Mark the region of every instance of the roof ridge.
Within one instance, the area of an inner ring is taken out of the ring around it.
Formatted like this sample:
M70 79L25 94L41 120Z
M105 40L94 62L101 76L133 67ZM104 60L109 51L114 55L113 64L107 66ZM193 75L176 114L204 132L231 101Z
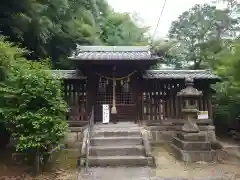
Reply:
M149 70L145 71L145 74L143 74L143 78L150 79L184 79L187 77L189 77L195 79L212 79L219 80L221 79L217 74L212 71L208 69L204 70Z
M82 52L145 52L150 51L150 46L83 46L77 45L77 51Z
M203 69L199 70L183 70L169 69L161 69L159 70L147 70L145 71L152 72L150 71L155 72L153 71L158 72L173 72L171 71L178 72L205 72L209 71L212 72L212 71L208 69L202 70Z

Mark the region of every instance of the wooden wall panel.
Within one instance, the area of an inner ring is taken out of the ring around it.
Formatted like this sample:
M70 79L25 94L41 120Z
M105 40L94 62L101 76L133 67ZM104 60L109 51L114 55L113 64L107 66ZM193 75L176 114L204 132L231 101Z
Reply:
M169 120L169 119L174 120L181 119L182 115L181 111L184 106L183 98L177 96L178 92L185 88L185 84L184 80L143 80L142 83L145 88L143 89L142 96L143 102L142 100L143 112L142 119L149 121L158 121L163 122ZM201 83L196 83L195 87L204 92L202 97L196 98L197 103L199 110L204 111L209 111L209 116L212 117L212 107L209 94L209 87L206 82L200 82Z
M75 121L87 121L86 104L87 104L86 93L86 81L84 80L73 79L69 79L64 81L64 96L66 101L69 106L69 112L67 117L68 121L73 123Z

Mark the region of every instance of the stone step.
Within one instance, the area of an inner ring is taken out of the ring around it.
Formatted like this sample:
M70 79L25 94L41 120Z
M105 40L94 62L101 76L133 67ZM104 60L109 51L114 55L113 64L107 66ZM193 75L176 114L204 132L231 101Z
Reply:
M117 130L112 130L98 131L94 131L93 133L93 137L130 137L128 136L135 137L139 137L141 136L141 132L138 130L129 130L129 131L118 129L119 130L115 129Z
M101 124L103 123L97 124L93 127L96 129L101 128L108 128L106 129L113 128L140 128L138 124L132 123L125 123L121 122L121 123L114 124L110 122L111 123L105 124Z
M115 143L114 146L91 146L89 150L90 157L91 156L144 156L145 154L145 150L143 145L133 146L115 146Z
M196 141L201 142L206 141L206 135L203 133L193 133L189 134L185 133L187 134L181 133L177 133L177 137L181 140L188 141Z
M151 165L152 158L150 158L143 156L99 156L89 156L89 166L133 166L131 167L140 166L148 166L150 163Z
M134 122L136 118L136 115L132 113L128 112L130 113L121 114L113 116L115 117L110 117L110 122L114 122L115 119L115 121L117 120L118 122L122 122L124 121L119 121L123 119L125 120L124 122L128 122L130 118L132 122ZM102 118L103 120L102 116L98 116L100 117L96 117L94 118L98 120L98 122L102 122Z
M172 145L171 144L172 148L174 154L177 160L178 159L187 162L199 162L197 161L211 162L216 161L216 151L212 150L208 151L188 151L182 150L173 144Z
M124 132L137 131L141 131L141 128L140 127L130 126L132 127L95 127L94 126L93 131L98 131L96 132L101 131L114 132L119 131ZM107 126L107 124L105 125Z
M113 145L113 144L117 146L126 145L141 145L143 144L142 137L95 137L91 139L91 145L94 146L108 146Z
M176 137L174 137L173 140L173 144L179 148L183 150L192 151L210 151L211 149L211 143L207 141L201 142L184 141L183 141L180 139Z

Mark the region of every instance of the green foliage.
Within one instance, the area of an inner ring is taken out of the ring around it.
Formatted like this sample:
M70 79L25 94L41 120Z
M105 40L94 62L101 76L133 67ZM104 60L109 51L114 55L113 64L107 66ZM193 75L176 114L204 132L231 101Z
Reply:
M147 44L148 40L145 36L147 29L146 27L140 27L135 19L128 14L116 13L108 4L106 0L54 0L50 1L38 0L24 0L20 1L12 0L2 0L0 3L0 33L7 38L0 37L0 118L7 126L14 138L18 139L17 150L22 151L34 150L39 147L42 150L46 149L49 145L58 143L66 131L67 125L64 120L67 107L62 98L62 87L60 81L52 79L52 75L43 70L52 68L45 63L43 59L51 58L53 68L66 69L72 68L72 64L67 58L76 47L76 44L85 45L126 45ZM8 42L13 42L19 46L16 46Z
M54 68L67 69L72 67L72 65L67 58L76 47L76 44L93 45L105 44L106 45L129 45L141 43L146 44L148 39L144 38L144 34L147 30L145 27L141 28L136 24L134 19L130 18L128 14L115 13L105 0L54 0L50 1L36 0L21 0L21 2L14 0L2 0L0 3L0 33L5 36L7 36L9 40L14 42L25 48L26 47L30 52L27 57L29 59L44 59L50 57Z
M6 77L9 69L10 67L10 63L14 61L16 57L17 57L21 56L24 52L24 50L12 45L10 42L5 41L5 38L2 36L0 36L0 69L0 82L5 80Z
M220 123L224 125L221 127L226 127L227 124L228 126L232 124L235 120L240 118L240 80L239 76L240 62L239 58L240 54L240 41L238 40L237 40L233 42L230 50L225 52L219 59L216 68L217 66L216 71L222 78L223 76L223 82L217 84L216 88L217 94L216 93L217 106L216 110L217 118L216 123Z
M240 53L240 41L230 35L235 34L239 26L240 4L235 0L221 0L227 2L226 9L222 10L217 9L215 6L211 6L206 4L202 5L196 5L187 11L182 13L179 17L178 20L173 22L169 32L169 37L172 42L171 47L161 45L161 43L154 45L155 51L164 56L167 65L173 65L177 68L184 68L203 69L210 68L222 77L222 82L217 84L215 87L216 94L214 100L215 100L216 114L215 121L217 129L225 132L229 127L234 126L234 122L238 119L240 119L240 80L239 75L240 63L239 59Z
M179 62L173 54L174 53L170 53L170 50L176 42L175 40L155 40L157 41L153 41L151 50L152 50L153 53L159 57L161 57L161 58L160 62L156 64L153 68L154 69L160 69L164 66L172 67L173 66L177 68L181 67L181 65L177 63L179 63Z
M148 40L144 35L147 31L148 29L144 27L142 28L138 27L133 21L129 15L130 14L126 14L116 13L112 12L111 14L106 17L108 18L103 19L102 23L102 31L101 38L105 44L110 45L135 45L139 43L142 43L147 44Z
M63 98L61 80L55 80L49 72L44 70L49 69L49 65L44 61L39 62L27 61L23 56L24 51L16 46L1 39L0 42L0 59L4 59L9 65L7 66L8 72L5 80L0 85L0 119L5 123L13 138L15 138L18 142L16 147L17 151L26 152L35 150L39 148L41 153L51 145L59 143L67 131L68 127L65 117L67 110L67 106Z
M178 20L173 22L169 32L169 37L177 40L176 44L170 49L170 53L177 57L178 61L184 66L196 69L206 68L208 64L209 59L214 60L212 59L214 55L221 51L221 41L222 37L226 35L226 33L239 23L237 19L232 18L227 10L222 10L216 9L216 7L205 4L203 5L196 5L187 11L182 13L179 17Z

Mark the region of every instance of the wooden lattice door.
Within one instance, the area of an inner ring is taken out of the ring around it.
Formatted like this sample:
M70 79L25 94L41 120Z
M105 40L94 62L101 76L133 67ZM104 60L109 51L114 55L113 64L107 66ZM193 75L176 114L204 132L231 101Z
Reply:
M134 98L133 93L132 82L128 80L122 80L120 81L116 81L115 89L115 93L116 103L117 113L114 117L118 121L135 121L136 117L136 107ZM95 118L97 122L101 122L102 120L102 105L105 104L109 104L111 109L113 101L113 80L101 79L97 84L96 88L97 90L96 98L95 113ZM110 121L113 121L113 116L110 116Z

